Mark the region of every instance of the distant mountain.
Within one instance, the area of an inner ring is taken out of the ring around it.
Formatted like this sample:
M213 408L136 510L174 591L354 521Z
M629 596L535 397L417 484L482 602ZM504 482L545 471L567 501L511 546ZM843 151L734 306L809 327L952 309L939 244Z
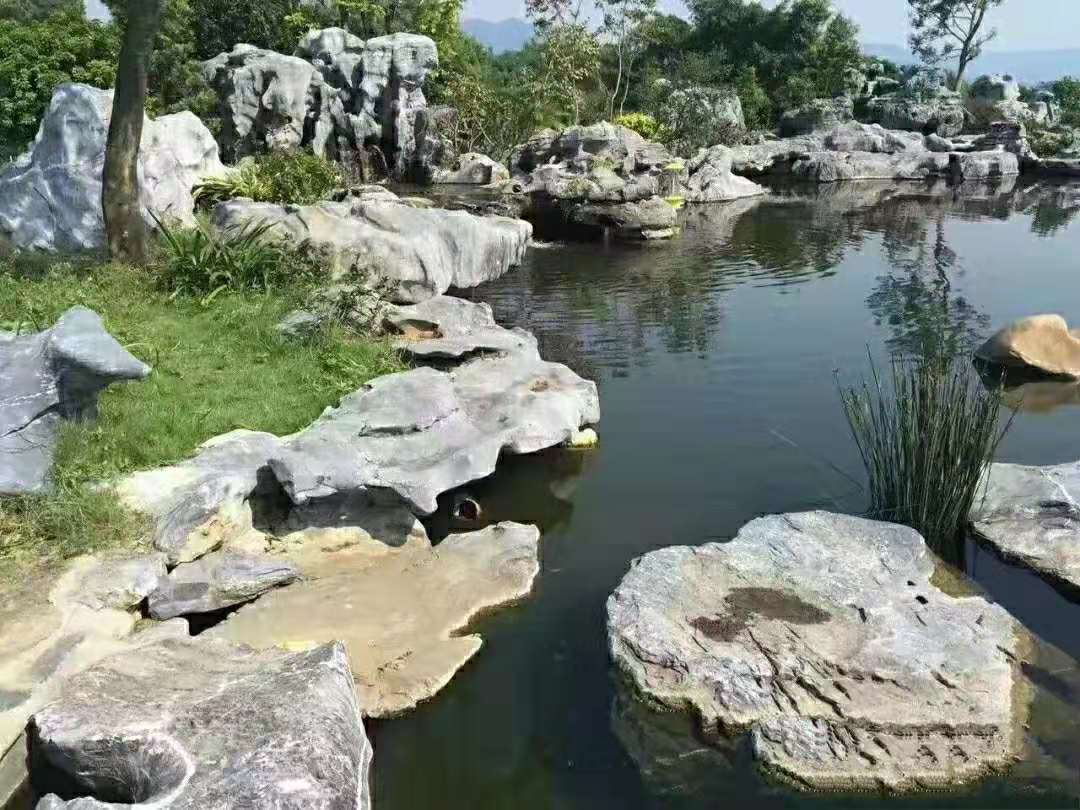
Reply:
M485 45L489 47L496 53L519 50L533 37L533 26L525 20L518 18L511 18L499 22L477 19L465 19L462 24L462 29Z
M967 69L967 78L973 78L990 73L1010 74L1023 83L1034 84L1055 80L1067 75L1080 76L1080 48L1076 49L1032 51L987 51ZM914 63L916 59L905 47L895 45L867 43L862 46L865 53L902 64Z

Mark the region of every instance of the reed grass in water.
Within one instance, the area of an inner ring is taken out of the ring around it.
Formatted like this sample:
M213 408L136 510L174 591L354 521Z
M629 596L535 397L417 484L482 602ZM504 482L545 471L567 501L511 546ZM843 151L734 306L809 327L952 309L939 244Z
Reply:
M871 378L856 386L840 388L845 414L868 475L871 500L871 517L910 526L919 532L936 551L951 549L962 532L979 492L983 476L1013 420L1000 425L1002 400L1000 390L989 390L981 384L966 357L937 355L916 359L893 359L890 381L883 381L871 358Z

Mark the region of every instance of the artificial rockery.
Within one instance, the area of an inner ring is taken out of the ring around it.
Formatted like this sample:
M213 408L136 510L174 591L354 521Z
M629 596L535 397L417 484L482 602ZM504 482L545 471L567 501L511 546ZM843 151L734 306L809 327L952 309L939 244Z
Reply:
M231 171L225 164L268 151L304 149L341 163L349 180L328 199L305 207L227 199L211 211L211 226L223 231L266 222L274 238L308 246L326 259L328 291L354 269L380 276L391 302L375 319L416 367L372 382L291 437L243 431L214 438L180 464L101 483L150 525L150 553L74 560L18 616L21 631L0 637L0 803L25 777L27 760L83 798L44 797L39 808L266 806L370 808L371 751L362 720L406 712L442 689L483 643L461 631L481 611L527 596L538 573L539 531L504 522L433 544L423 523L444 496L493 473L501 456L593 444L600 411L596 386L564 366L543 360L533 335L497 325L489 307L445 295L498 277L523 261L535 227L631 239L665 239L678 234L678 207L765 195L766 180L984 180L1073 167L1038 159L1025 136L1028 115L1053 115L1051 103L1023 112L1010 87L987 82L989 127L964 136L970 116L936 78L912 74L904 84L877 74L852 77L850 96L813 102L782 117L781 133L687 153L608 122L539 132L513 151L508 164L453 149L453 110L428 107L422 87L439 62L432 40L407 33L364 41L336 28L305 34L293 56L241 45L205 63L203 74L220 99L221 142L190 112L148 121L139 161L147 221L194 222L196 184ZM1025 637L1004 613L979 600L948 597L930 583L932 561L922 539L907 530L827 515L793 515L750 524L730 546L660 551L639 562L608 604L612 656L634 691L665 707L693 706L708 730L749 730L764 766L802 785L903 788L966 781L1002 767L1016 755L1016 731L1027 715L1015 668ZM0 493L48 493L53 449L62 420L93 418L101 389L152 373L110 336L94 313L78 308L33 336L0 333ZM67 252L102 249L101 178L111 94L82 85L59 86L31 149L0 174L0 235L18 249ZM411 199L370 181L486 186L486 195ZM745 126L739 106L684 92L682 108L700 98L725 136ZM317 310L296 312L281 326L284 340L328 316ZM992 540L1014 517L1002 506L976 523ZM859 576L822 577L854 560ZM1001 491L1028 471L1000 471ZM880 646L878 637L911 639L907 646ZM210 629L192 638L190 621Z

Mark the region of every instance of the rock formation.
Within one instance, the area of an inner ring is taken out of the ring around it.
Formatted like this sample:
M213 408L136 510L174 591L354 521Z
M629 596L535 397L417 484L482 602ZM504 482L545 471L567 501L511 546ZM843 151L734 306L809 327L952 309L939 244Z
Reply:
M908 528L822 512L766 517L746 525L732 543L659 550L638 559L607 605L610 648L619 671L646 700L671 711L693 710L707 734L750 731L756 758L770 771L801 785L821 789L919 789L968 782L1009 765L1018 753L1028 709L1018 666L1026 638L1017 623L1001 608L978 597L951 597L930 583L936 563L921 537Z
M854 103L850 98L841 97L834 99L816 99L799 108L785 112L780 118L779 129L781 137L792 137L820 131L830 131L841 125L854 121Z
M253 222L273 224L272 236L296 244L305 244L325 257L333 275L340 276L356 270L392 282L392 297L399 302L416 302L445 292L449 287L468 288L499 277L522 262L533 231L527 222L499 217L480 217L461 211L422 209L406 204L388 191L376 197L366 197L341 203L325 202L310 206L284 206L240 200L221 203L214 209L213 222L218 228L227 229Z
M967 101L967 108L977 126L986 127L995 122L1003 121L1016 124L1053 124L1057 118L1058 112L1052 93L1034 102L1021 101L1021 86L1012 76L995 74L980 77L972 83Z
M387 171L398 180L408 177L417 149L416 117L427 106L422 87L429 73L438 67L437 47L430 38L409 34L395 34L364 41L339 28L308 32L300 42L294 57L241 44L203 64L203 76L218 94L223 122L222 149L230 161L268 149L286 149L309 145L317 154L345 162L367 162L371 152L380 152Z
M984 498L975 503L971 518L977 535L1006 559L1028 567L1075 598L1080 596L1080 462L1048 467L1034 467L1006 464L994 464L988 473Z
M57 87L31 149L0 171L0 238L22 249L73 252L99 250L106 245L101 200L105 150L113 93L80 84L64 84ZM154 225L153 217L190 224L194 218L193 186L201 180L224 172L213 135L191 112L184 112L145 121L140 157L141 196L148 223Z
M98 394L112 383L142 379L149 375L150 368L127 352L105 329L99 315L87 309L77 306L64 314L53 327L40 333L18 336L0 332L0 495L36 493L48 488L56 435L61 420L86 420L96 417Z
M65 776L80 797L67 802L52 794L37 804L41 810L106 810L119 805L194 810L225 806L317 810L371 809L368 775L372 757L344 648L332 643L304 653L255 652L219 641L174 639L111 657L65 683L59 699L34 715L32 755L37 765Z
M363 713L374 718L400 714L437 694L480 649L483 641L478 634L460 634L477 614L528 596L539 570L539 530L505 522L471 534L452 535L434 548L425 538L393 549L374 539L348 541L339 533L337 551L328 552L319 577L272 593L236 613L206 634L261 649L304 646L340 639L348 649ZM370 548L382 545L382 552Z
M1058 315L1039 315L1018 321L1006 327L994 335L976 351L976 358L985 363L1025 372L1080 380L1080 335L1074 330L1070 330L1064 318Z

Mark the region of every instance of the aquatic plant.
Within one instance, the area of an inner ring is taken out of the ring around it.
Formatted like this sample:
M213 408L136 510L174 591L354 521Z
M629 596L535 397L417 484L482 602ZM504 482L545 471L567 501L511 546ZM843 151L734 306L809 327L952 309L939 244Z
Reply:
M982 480L1013 420L1001 424L1001 390L989 390L982 385L965 355L932 353L911 359L893 358L890 381L883 380L871 357L871 376L857 386L839 386L844 412L865 467L869 483L871 517L907 525L919 531L935 551L953 550L979 493Z

